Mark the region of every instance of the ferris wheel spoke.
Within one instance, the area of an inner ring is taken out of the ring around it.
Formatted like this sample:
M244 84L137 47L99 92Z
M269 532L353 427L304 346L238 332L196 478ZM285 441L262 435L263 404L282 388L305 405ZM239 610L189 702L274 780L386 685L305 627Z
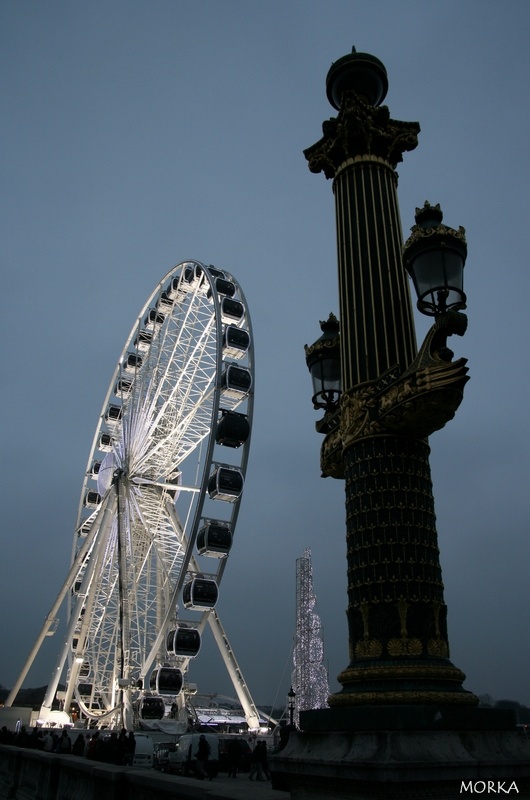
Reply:
M161 441L178 440L182 438L195 415L200 409L208 408L211 404L213 397L213 389L214 375L210 375L200 386L196 384L192 393L190 389L184 394L177 398L173 396L167 399L161 408L151 428L155 435L166 428L171 432L171 436L166 435ZM160 424L163 418L166 425ZM171 422L171 427L166 423Z
M141 456L136 458L131 465L132 474L140 474L154 472L166 475L171 468L175 469L186 456L196 448L197 442L202 440L210 433L211 421L211 414L204 413L204 404L210 400L207 393L198 399L197 405L187 410L186 416L180 418L162 439L161 431L156 432L148 447L143 448Z
M186 397L179 398L179 407L176 406L176 398L172 395L165 400L156 417L151 421L140 414L132 415L131 422L124 420L124 434L127 438L128 448L132 455L132 462L128 468L134 473L150 472L157 468L159 473L168 472L168 465L176 466L186 454L197 446L197 440L208 435L211 427L211 408L213 400L214 378L212 373L200 388L195 388L193 398L190 391ZM165 419L165 426L160 422Z
M131 482L140 486L143 485L155 486L162 489L167 489L173 491L177 489L179 493L183 492L200 493L200 488L193 486L185 486L181 484L169 483L165 483L157 481L152 481L146 478L134 477Z
M194 326L190 325L189 310L178 329L172 346L168 352L164 352L164 358L165 366L162 372L158 369L156 381L151 383L153 391L148 394L145 399L149 404L149 413L154 414L158 405L160 397L170 400L182 392L182 384L192 384L193 375L189 368L200 366L200 359L208 360L208 348L212 327L212 320L209 314L206 324L196 321ZM186 372L172 370L172 365L178 361L186 360L188 368ZM215 351L212 352L211 365L215 368ZM191 335L193 326L197 331L196 336ZM162 345L161 352L165 351ZM159 354L159 364L161 359Z
M182 348L182 341L180 337L176 338L172 351L169 355L164 373L158 377L156 389L151 400L152 409L161 395L171 400L180 394L185 394L181 391L183 386L193 386L193 381L201 372L208 376L204 369L204 365L208 359L208 347L213 323L210 319L200 332L197 338L193 343L188 331L188 342L193 346ZM186 358L188 366L188 372L171 375L170 368L176 357ZM211 366L215 368L215 351L211 360ZM185 330L185 320L181 330Z

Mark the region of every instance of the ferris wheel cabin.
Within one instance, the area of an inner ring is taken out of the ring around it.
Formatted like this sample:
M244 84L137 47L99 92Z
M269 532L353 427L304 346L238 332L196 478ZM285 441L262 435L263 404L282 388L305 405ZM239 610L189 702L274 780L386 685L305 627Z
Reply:
M182 594L184 606L189 609L196 610L202 610L215 607L219 593L217 584L215 580L205 578L201 576L197 576L184 585Z
M157 302L157 309L162 309L162 311L170 312L174 301L172 296L166 291L163 291L160 296Z
M154 693L160 695L178 695L182 689L184 680L182 671L176 667L162 666L154 669L151 674L149 682L150 690Z
M124 370L130 371L134 371L140 368L143 362L142 357L134 353L128 353L123 362L122 366Z
M224 330L222 343L223 349L223 356L228 358L241 359L247 352L250 345L250 335L246 330L233 325L228 325Z
M165 703L162 697L149 695L145 695L138 700L137 708L138 716L141 720L161 720L165 714Z
M166 638L166 649L169 654L179 656L192 658L197 656L201 646L201 635L198 629L181 624L178 627L169 631Z
M105 421L109 427L110 426L115 425L121 421L122 417L122 407L114 405L109 405L105 413Z
M120 378L116 383L114 389L114 393L116 396L129 395L132 389L133 382L131 380Z
M234 502L240 498L243 490L244 479L241 470L235 467L223 466L219 466L211 475L208 482L208 493L211 499L215 499L230 502Z
M99 438L98 445L98 449L103 452L110 452L112 449L112 438L110 434L105 432L102 432Z
M84 501L84 506L90 508L94 508L98 506L101 502L101 497L99 493L94 491L88 491L85 496Z
M140 330L137 335L134 341L134 344L137 349L141 351L145 351L149 349L153 338L153 333L149 330Z
M214 285L216 290L218 294L224 295L226 297L234 297L236 290L235 284L224 277L216 277ZM211 299L212 293L211 288L207 293L207 297Z
M166 317L155 308L150 308L144 322L145 326L152 329L163 324Z
M222 321L226 324L235 323L236 325L243 323L245 315L245 309L243 303L226 296L222 298L221 305L221 315Z
M232 411L222 410L222 415L218 423L216 433L216 441L218 444L234 448L238 448L246 442L250 435L250 427L247 415Z
M250 391L252 384L252 378L250 370L232 364L228 364L222 375L221 384L222 394L227 397L236 400L240 399Z
M196 541L198 553L207 557L222 558L226 557L231 549L233 537L231 529L226 525L219 522L209 522L199 530Z

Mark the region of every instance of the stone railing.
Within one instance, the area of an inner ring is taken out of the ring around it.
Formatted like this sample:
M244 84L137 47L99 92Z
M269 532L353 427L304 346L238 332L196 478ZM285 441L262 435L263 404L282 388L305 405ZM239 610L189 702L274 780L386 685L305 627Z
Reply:
M153 770L144 770L109 765L70 755L58 755L6 745L0 745L0 800L125 800L204 800L207 795L203 784L182 778L176 779Z

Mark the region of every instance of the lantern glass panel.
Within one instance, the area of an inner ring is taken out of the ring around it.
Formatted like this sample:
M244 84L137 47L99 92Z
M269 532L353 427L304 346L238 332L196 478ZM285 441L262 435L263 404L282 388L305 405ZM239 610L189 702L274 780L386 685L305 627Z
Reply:
M463 261L461 255L456 251L447 249L444 253L445 255L445 269L447 286L462 291L463 285Z
M451 309L457 309L465 307L465 296L463 290L463 268L464 264L461 254L455 250L445 247L437 249L430 249L419 254L412 263L413 278L418 298L418 307L422 312L432 315Z
M434 289L443 287L445 282L444 280L443 261L439 250L429 250L418 255L413 261L414 281L419 299Z
M341 380L340 359L333 357L328 358L320 358L312 365L311 370L314 394L315 398L327 397L331 399L336 399L341 389Z

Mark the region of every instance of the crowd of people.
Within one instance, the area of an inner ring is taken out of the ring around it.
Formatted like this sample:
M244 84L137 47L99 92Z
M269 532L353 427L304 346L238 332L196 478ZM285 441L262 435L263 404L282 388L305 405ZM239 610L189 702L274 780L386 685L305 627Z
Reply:
M70 754L110 764L126 766L132 764L136 745L134 733L122 729L119 735L116 731L103 735L99 730L91 731L60 730L35 727L29 732L24 725L16 732L10 731L4 725L0 731L0 743L63 755Z
M119 733L115 731L110 732L96 730L90 731L71 729L52 729L37 727L29 729L22 725L16 733L3 726L0 731L0 744L7 744L62 755L70 754L105 763L124 766L132 764L136 745L134 733L122 729ZM268 749L265 741L249 741L250 746L254 745L250 757L250 771L248 775L250 780L265 781L270 779L268 764ZM240 741L233 737L228 744L228 776L235 778L241 771L243 756ZM208 775L209 746L202 735L197 753L195 753L197 773L199 777Z

